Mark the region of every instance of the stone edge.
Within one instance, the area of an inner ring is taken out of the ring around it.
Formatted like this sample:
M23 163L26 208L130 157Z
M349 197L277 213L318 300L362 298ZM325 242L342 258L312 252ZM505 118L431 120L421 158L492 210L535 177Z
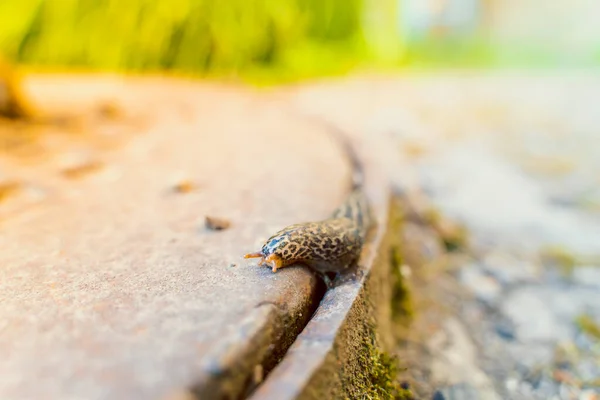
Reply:
M337 286L326 293L312 318L281 361L264 382L251 396L250 400L295 400L347 398L358 398L373 388L374 354L383 354L391 351L394 344L392 304L399 274L394 274L394 255L399 246L398 231L402 213L400 204L389 189L384 209L381 213L383 217L370 244L363 253L361 265L362 277L354 281L350 280Z
M247 397L262 381L263 377L274 368L305 325L316 307L323 292L322 284L314 277L311 283L312 295L297 304L292 309L273 303L263 303L258 305L240 321L221 337L217 345L204 357L199 361L200 373L192 386L169 394L164 400L187 399L207 399L235 399Z

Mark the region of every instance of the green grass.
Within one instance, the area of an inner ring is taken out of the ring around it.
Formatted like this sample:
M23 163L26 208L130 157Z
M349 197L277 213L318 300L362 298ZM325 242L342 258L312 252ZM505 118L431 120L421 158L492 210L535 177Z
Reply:
M0 52L10 59L26 64L44 67L65 67L95 69L110 71L168 71L196 75L225 75L248 74L257 76L276 69L283 76L310 75L344 71L363 58L364 44L361 20L364 0L231 0L220 2L213 0L173 0L168 2L153 0L59 0L9 0L0 3Z
M397 14L398 3L394 0L187 0L2 0L0 4L0 55L37 69L99 70L113 72L168 72L192 76L231 77L266 83L342 74L360 67L380 69L472 68L485 68L513 66L544 67L561 64L560 57L538 51L535 46L518 43L500 47L475 35L471 37L430 37L414 41L399 37ZM600 64L600 50L592 63L594 67Z

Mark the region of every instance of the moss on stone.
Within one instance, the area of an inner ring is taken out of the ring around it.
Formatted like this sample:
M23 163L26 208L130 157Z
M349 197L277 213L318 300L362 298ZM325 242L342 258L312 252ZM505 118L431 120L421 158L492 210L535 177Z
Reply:
M577 255L565 247L558 245L548 246L542 248L539 252L540 259L543 264L553 267L559 270L562 275L568 277L572 276L574 268L578 265L579 261Z
M394 199L393 212L391 224L392 234L396 235L391 246L390 263L392 283L391 307L392 311L392 315L395 320L400 321L413 318L414 310L409 289L402 274L401 268L404 263L403 256L401 238L400 234L404 220L404 210L400 198Z
M466 228L444 217L440 211L434 208L429 208L424 214L424 221L428 224L436 231L437 231L441 238L447 251L452 252L462 250L468 246L469 238L468 232Z
M567 269L571 269L575 266L576 262L576 256L566 248L559 246L549 246L544 248L540 252L541 256L545 261L553 263L563 268Z
M360 393L358 398L365 399L383 399L406 400L413 399L412 393L407 389L402 388L398 379L398 361L393 357L381 350L378 344L374 333L364 339L363 346L363 350L359 356L358 362L365 374L360 381L365 382L364 386L358 388Z
M390 250L392 251L391 260L391 276L393 280L391 305L392 309L392 314L395 320L410 320L414 315L414 308L411 299L410 292L402 275L401 270L403 264L402 259L402 253L399 246L395 246Z
M367 375L364 380L368 385L361 395L360 399L393 399L404 400L413 399L412 393L401 386L398 379L399 365L398 360L383 350L379 344L375 333L376 331L372 326L368 326L367 330L370 334L363 338L364 351L362 351L359 363L364 365ZM392 281L391 303L392 317L396 320L411 319L413 312L412 303L409 290L401 273L402 259L402 250L399 233L404 219L403 209L399 199L394 199L391 209L390 226L392 238L389 249L390 253L389 259L390 277Z
M581 315L576 319L576 323L581 331L585 332L589 336L597 340L600 340L600 326L594 319L587 315Z

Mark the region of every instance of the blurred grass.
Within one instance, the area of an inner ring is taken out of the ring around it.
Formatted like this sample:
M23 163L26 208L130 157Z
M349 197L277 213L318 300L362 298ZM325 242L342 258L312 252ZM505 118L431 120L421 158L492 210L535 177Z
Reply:
M283 79L343 72L368 57L362 29L363 0L231 0L220 2L212 0L172 0L168 2L152 0L5 0L0 3L0 52L13 61L48 69L63 67L109 71L171 71L184 74L228 76L242 74L262 79L274 74Z
M338 75L361 67L384 69L410 68L423 69L446 67L543 67L560 65L575 61L543 51L542 47L526 43L494 44L483 30L460 36L434 35L410 40L401 36L399 1L393 0L180 0L0 0L0 55L38 70L54 69L149 72L167 72L183 75L235 78L261 83L280 82L320 76ZM600 64L599 52L590 63L595 66Z

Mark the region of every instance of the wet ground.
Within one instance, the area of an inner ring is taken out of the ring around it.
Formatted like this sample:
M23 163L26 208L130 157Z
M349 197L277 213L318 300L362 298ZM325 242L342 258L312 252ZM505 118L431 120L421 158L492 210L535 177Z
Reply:
M438 150L417 162L419 180L431 199L446 215L465 224L471 232L472 244L469 261L463 264L456 274L461 285L474 297L459 306L458 315L477 349L475 360L494 385L497 398L524 399L595 399L600 391L600 219L600 134L593 80L588 87L581 82L551 82L513 87L512 93L505 89L479 97L479 101L498 107L498 114L488 120L479 133L474 132L459 140L442 142ZM495 397L491 392L484 398Z
M405 264L401 269L412 285L416 317L398 353L407 370L402 376L411 383L419 399L597 399L600 395L600 117L600 80L591 74L551 75L512 74L500 75L466 74L396 79L365 79L343 84L323 84L299 91L294 98L301 107L325 114L349 129L358 130L370 137L384 137L396 143L398 153L390 165L390 175L416 199L405 224ZM416 217L431 204L445 217L468 228L470 245L449 251L435 225Z

